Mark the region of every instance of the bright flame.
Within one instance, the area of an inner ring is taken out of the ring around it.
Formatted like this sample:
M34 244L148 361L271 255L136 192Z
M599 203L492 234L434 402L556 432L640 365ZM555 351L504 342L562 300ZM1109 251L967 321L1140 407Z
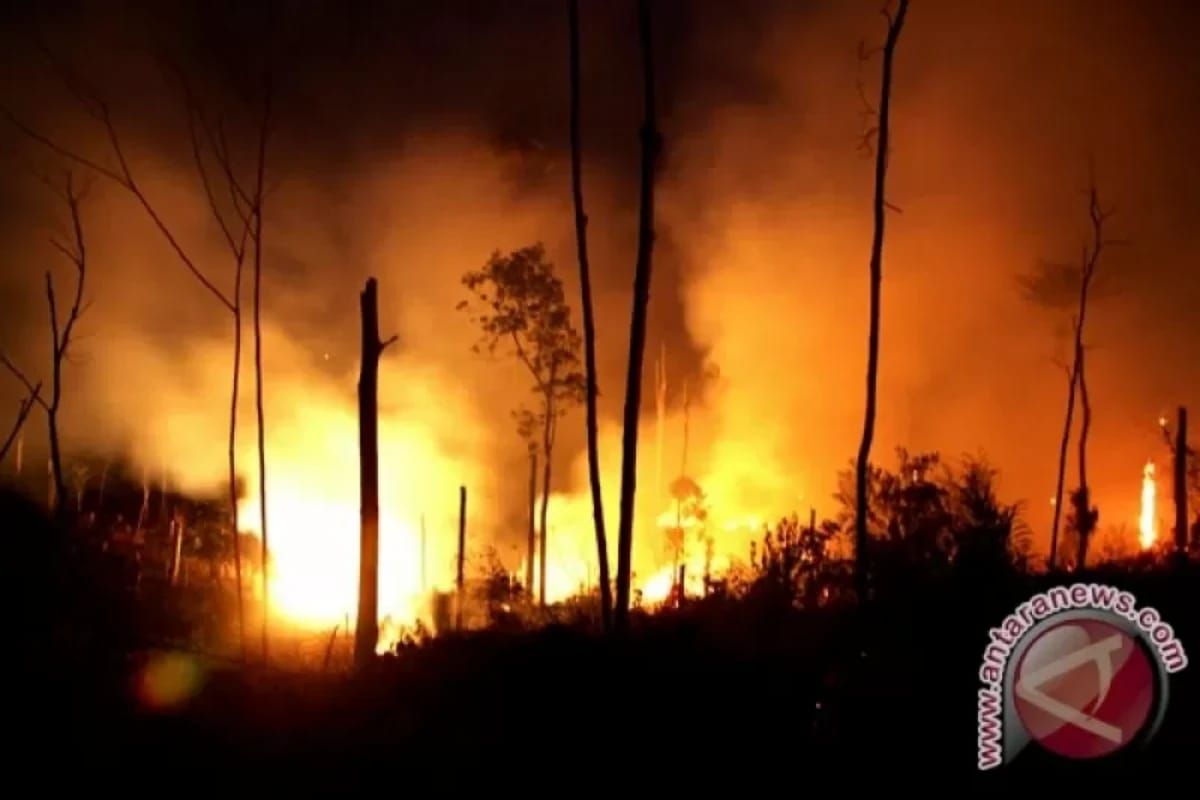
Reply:
M269 546L269 609L273 628L329 634L338 625L340 637L353 632L357 615L360 521L356 410L339 396L294 386L282 386L276 391L290 402L281 403L267 434L267 499ZM379 429L379 580L378 584L379 650L387 650L418 621L431 625L433 593L452 589L457 545L458 483L470 484L475 504L488 504L488 484L466 464L448 455L429 423L381 413ZM239 506L240 526L244 532L261 537L257 471L248 469L245 497ZM257 571L245 579L248 592L260 593ZM255 464L251 441L242 457L242 464ZM427 533L423 544L421 519L425 516ZM446 392L441 393L443 407L451 405ZM242 553L257 562L258 552Z
M380 497L379 650L390 648L415 622L434 623L435 593L453 592L457 546L457 488L460 483L470 486L466 577L469 582L480 578L481 556L492 546L511 576L525 582L525 529L501 518L489 473L456 453L482 440L483 431L453 422L465 411L451 403L452 393L441 381L413 379L404 381L409 392L427 386L411 404L419 409L412 414L380 414ZM359 555L359 510L356 412L343 395L298 384L278 386L275 395L282 398L267 431L267 493L270 546L269 604L273 628L327 634L339 625L339 636L352 635L356 620ZM648 486L637 509L632 589L644 608L673 603L682 572L684 596L697 599L749 556L750 543L762 535L764 521L778 511L747 477L757 456L726 448L725 454L737 469L699 470L699 481L681 477L667 487ZM586 488L586 463L581 455L575 465L574 491L552 492L548 512L546 599L551 604L596 590L598 580L591 495ZM620 432L609 428L602 447L609 514L618 507ZM249 468L245 496L239 508L241 530L257 537L261 534L255 469ZM616 517L608 518L610 567L615 571ZM245 438L240 459L248 467L256 462L252 439ZM245 576L247 591L259 594L257 570ZM421 517L426 518L428 535L423 544ZM242 552L255 563L258 552Z
M1139 521L1140 539L1141 547L1145 550L1149 549L1154 545L1157 536L1156 525L1156 492L1155 469L1152 459L1144 466L1141 496L1141 509Z

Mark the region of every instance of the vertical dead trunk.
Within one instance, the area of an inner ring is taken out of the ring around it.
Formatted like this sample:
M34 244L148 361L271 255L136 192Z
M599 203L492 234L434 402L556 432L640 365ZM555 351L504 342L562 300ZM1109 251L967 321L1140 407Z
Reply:
M586 380L586 417L588 465L598 562L602 626L607 631L611 626L611 609L612 601L598 449L597 373L595 349L595 326L586 235L588 219L584 209L582 186L580 118L580 82L578 0L569 0L570 53L570 121L572 164L572 184L583 315Z
M1060 442L1056 484L1056 491L1054 500L1049 560L1048 565L1051 570L1055 569L1057 562L1057 551L1061 514L1062 500L1065 477L1067 456L1074 413L1078 365L1077 360L1071 368L1067 370L1069 382L1067 397L1067 404L1063 432Z
M227 457L228 461L228 482L231 530L240 649L243 662L247 661L247 640L244 601L244 590L240 544L239 496L236 466L237 418L239 398L242 342L241 290L243 268L243 261L240 257L236 262L233 308L234 339Z
M47 457L47 508L53 510L57 508L58 501L57 498L53 460Z
M173 523L174 534L173 541L173 548L170 573L169 579L172 586L177 585L179 578L182 556L182 544L185 533L185 519L181 513L177 513Z
M46 410L50 453L49 470L52 484L51 501L50 505L56 517L61 518L65 510L66 496L62 464L58 423L58 414L61 398L61 369L63 353L61 349L57 318L56 301L51 275L48 271L45 276L47 296L50 311L52 339L52 368L51 397Z
M49 470L51 483L50 498L50 505L56 517L61 518L66 506L65 482L63 474L57 415L57 405L60 368L56 361L53 371L52 399L47 420L50 451Z
M1178 559L1182 562L1186 560L1187 554L1188 531L1187 466L1188 447L1187 442L1187 410L1181 406L1178 410L1178 421L1174 451L1174 494L1175 516L1175 546Z
M537 538L536 529L537 466L538 457L535 450L530 449L530 471L529 484L526 583L529 602L533 603L535 596L535 578Z
M545 607L546 601L547 549L548 532L547 528L549 495L552 475L551 463L554 435L554 408L552 395L548 393L546 400L546 413L543 443L543 471L539 531L539 605Z
M62 365L68 354L74 329L81 313L87 270L87 253L79 202L80 197L75 190L72 177L68 172L65 188L61 195L69 210L73 235L73 247L65 246L55 241L55 245L73 265L76 275L75 290L71 304L60 329L58 310L52 276L48 270L45 275L46 289L50 316L52 339L52 374L51 399L45 408L48 421L51 467L54 489L53 509L61 522L67 512L67 499L58 426L58 417L62 395Z
M664 342L660 346L660 355L655 366L656 387L655 391L656 409L655 450L655 492L662 492L664 488L663 467L667 391L667 384Z
M1095 527L1097 516L1090 503L1090 493L1087 477L1087 443L1090 430L1092 413L1087 386L1083 346L1080 341L1076 356L1078 363L1079 396L1081 407L1081 425L1079 445L1079 467L1080 481L1079 486L1073 498L1077 533L1076 569L1085 568L1090 537Z
M618 565L614 624L618 631L627 631L632 571L632 546L636 484L637 450L646 323L651 281L654 234L654 185L655 167L660 144L656 117L651 6L649 0L639 0L639 34L642 59L644 108L641 135L642 154L638 243L634 282L628 365L623 421L622 466L618 544Z
M868 539L867 498L867 478L876 417L881 305L882 263L887 206L886 183L890 142L890 109L894 54L908 9L908 0L900 0L895 17L888 16L889 26L882 55L883 61L876 143L873 211L874 227L870 259L870 297L866 397L863 432L856 460L855 564L855 584L859 602L864 604L868 599L868 574L867 551Z
M268 516L267 505L267 479L265 449L265 424L261 316L261 283L262 273L264 182L267 137L272 101L271 81L267 75L263 113L258 143L258 155L255 186L253 222L254 228L254 265L253 314L257 433L261 541L261 583L263 614L262 619L262 654L264 663L269 660L269 621L270 617Z
M1088 200L1088 211L1092 235L1091 246L1085 245L1081 256L1078 306L1074 324L1073 361L1070 371L1071 382L1068 392L1068 405L1060 448L1054 512L1051 535L1050 569L1054 568L1056 564L1062 490L1066 465L1066 454L1071 428L1075 398L1078 390L1082 406L1082 427L1079 445L1080 485L1072 495L1076 532L1078 536L1077 567L1082 568L1086 560L1087 543L1095 524L1096 512L1090 505L1090 494L1086 474L1086 448L1091 419L1091 407L1087 392L1085 369L1084 325L1087 317L1089 292L1105 241L1103 234L1103 225L1109 214L1101 209L1093 176L1089 187Z
M464 587L465 544L466 540L466 521L467 491L465 486L460 486L459 499L459 518L456 587L457 600L456 605L456 621L455 626L457 630L461 630L463 625L463 607L465 602Z
M358 393L360 472L360 553L358 607L354 650L356 668L368 664L374 656L378 638L378 556L379 552L378 529L378 428L377 411L378 363L386 344L380 340L378 324L377 281L370 277L361 295L361 360Z

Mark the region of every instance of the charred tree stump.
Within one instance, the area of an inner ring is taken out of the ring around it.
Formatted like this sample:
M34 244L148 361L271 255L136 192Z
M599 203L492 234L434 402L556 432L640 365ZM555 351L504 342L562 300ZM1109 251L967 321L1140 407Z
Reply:
M361 295L361 365L358 389L360 466L360 558L358 607L354 650L356 667L360 668L369 663L374 656L378 638L378 569L379 547L378 434L377 404L379 360L385 348L394 341L395 336L385 342L379 339L378 324L377 281L369 278Z

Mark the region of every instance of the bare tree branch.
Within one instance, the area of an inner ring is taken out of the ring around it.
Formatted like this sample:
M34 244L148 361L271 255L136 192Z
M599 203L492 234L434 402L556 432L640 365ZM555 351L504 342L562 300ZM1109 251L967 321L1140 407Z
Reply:
M0 462L6 457L9 450L16 439L34 405L40 401L41 384L39 382L33 389L29 396L21 401L16 419L12 428L0 448Z
M18 118L6 107L0 105L0 113L16 128L28 138L41 144L52 151L65 158L81 165L123 186L127 185L122 176L116 172L88 158L66 148L55 141L39 133Z
M236 258L240 255L237 244L228 226L216 200L200 146L200 142L196 128L196 112L190 104L187 109L189 138L195 166L211 211L226 242Z
M60 360L67 352L75 326L81 314L85 282L87 258L86 245L79 206L80 195L76 193L72 176L68 173L66 180L65 196L67 200L75 242L74 252L66 250L67 257L75 265L77 274L76 290L66 322L59 338L57 356ZM50 284L50 276L47 272L48 287Z
M0 112L10 123L27 137L61 156L113 181L127 190L135 197L186 268L211 294L229 310L233 310L232 302L197 266L178 241L170 228L161 217L134 177L108 106L90 87L86 88L78 79L49 54L49 49L43 48L66 88L88 115L101 124L105 131L109 146L120 168L116 170L106 167L39 132L20 119L8 108L0 106Z
M0 364L2 364L23 384L30 395L36 398L38 404L44 409L48 409L48 404L40 396L40 382L35 386L21 370L2 352L0 352Z

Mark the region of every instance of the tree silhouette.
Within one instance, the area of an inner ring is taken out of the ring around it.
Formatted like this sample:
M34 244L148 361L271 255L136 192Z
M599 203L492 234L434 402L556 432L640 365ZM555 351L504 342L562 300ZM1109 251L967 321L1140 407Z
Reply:
M45 274L45 282L51 337L51 375L49 400L43 400L40 395L41 384L34 386L7 356L1 357L5 366L25 384L29 392L29 400L23 404L12 437L18 432L33 403L40 405L46 413L50 456L50 471L54 494L53 511L60 520L66 515L68 506L67 488L63 465L59 420L62 398L64 363L67 359L76 325L83 311L83 302L88 263L88 256L80 208L82 196L71 173L67 172L61 187L49 179L44 181L60 198L67 207L70 219L70 240L65 243L53 237L49 243L71 263L75 276L75 285L70 305L65 308L65 316L60 316L59 302L52 273L48 269Z
M1089 541L1098 521L1098 510L1091 505L1087 473L1087 447L1092 419L1092 407L1086 381L1084 332L1090 300L1095 294L1097 270L1104 247L1117 242L1105 238L1104 225L1113 212L1102 209L1094 178L1087 189L1090 241L1084 244L1078 265L1042 262L1034 272L1019 279L1020 287L1027 300L1041 306L1058 311L1074 308L1071 324L1072 342L1072 360L1066 371L1068 379L1067 404L1059 448L1049 562L1051 570L1057 565L1060 523L1067 457L1077 396L1081 411L1081 427L1078 445L1079 483L1071 495L1071 511L1068 519L1076 543L1075 562L1080 569L1085 565Z
M361 321L361 355L358 391L360 493L360 540L358 606L354 644L354 661L357 668L364 668L374 656L378 640L379 527L378 453L378 369L380 359L385 349L396 340L395 335L384 341L379 338L377 280L369 277L360 296Z
M813 610L833 598L846 585L849 574L845 563L831 556L832 543L839 532L837 522L827 521L820 524L801 525L796 515L782 518L774 528L766 531L761 542L751 542L750 563L753 577L745 590L748 599L772 606L791 606Z
M887 21L887 35L882 51L882 75L878 110L867 109L876 118L876 124L867 131L864 143L869 145L874 138L875 167L873 213L874 227L870 259L870 301L864 425L856 463L856 494L858 505L855 517L856 589L860 602L866 602L868 598L867 565L868 525L867 514L867 473L873 440L876 414L881 304L882 264L885 222L888 205L886 198L886 179L889 155L891 87L895 51L908 9L908 0L900 0L895 15L887 7L882 12ZM860 47L860 56L868 55Z
M612 600L598 449L597 398L598 394L595 346L595 327L586 234L588 219L584 209L582 182L580 118L579 0L569 0L570 78L570 115L572 186L583 317L586 388L586 424L588 464L598 562L602 624L605 630L610 629Z
M463 276L462 282L474 295L479 307L473 307L469 301L459 302L458 309L473 312L473 320L482 330L483 338L473 349L494 354L499 346L511 347L511 352L529 372L538 401L536 408L521 407L514 411L518 432L532 451L540 448L543 459L542 498L540 513L540 561L539 602L545 604L547 519L552 472L552 454L557 432L557 419L573 405L582 402L586 393L586 381L579 369L580 336L573 326L561 281L555 274L553 264L547 261L543 245L539 243L502 255L495 252L481 270L469 272Z
M957 465L945 464L938 453L911 453L899 447L894 471L874 464L869 465L866 496L857 495L857 466L840 476L840 487L835 496L841 507L836 522L845 530L858 530L860 507L868 509L864 521L869 532L868 548L873 555L872 571L910 580L919 575L935 574L953 568L992 575L999 571L1025 567L1031 534L1020 515L1021 505L1000 502L995 491L996 470L980 457L963 457Z
M654 173L661 142L657 127L651 5L647 0L639 0L639 34L642 58L643 84L643 123L641 131L642 153L639 224L623 422L621 486L615 609L614 624L619 631L627 630L632 568L632 547L634 502L636 490L637 442L640 415L642 372L644 358L646 321L650 290L654 236Z

